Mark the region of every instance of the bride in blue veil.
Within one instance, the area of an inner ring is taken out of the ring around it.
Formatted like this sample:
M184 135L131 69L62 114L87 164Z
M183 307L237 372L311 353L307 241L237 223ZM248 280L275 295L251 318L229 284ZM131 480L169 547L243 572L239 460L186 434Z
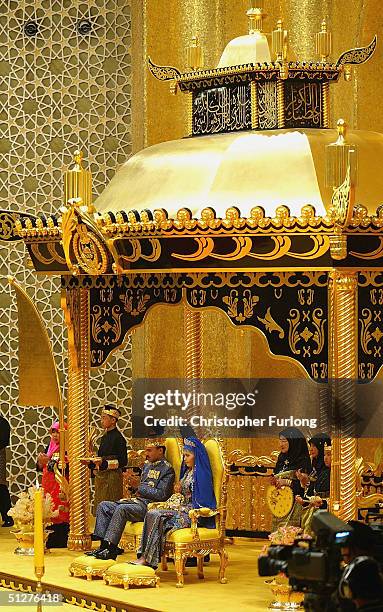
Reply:
M189 437L184 440L183 455L179 483L175 485L175 493L168 501L150 505L149 509L145 517L143 531L140 548L138 552L139 559L132 563L146 565L157 568L164 550L167 535L176 530L190 527L191 521L189 514L189 510L205 507L216 509L216 502L214 494L212 474L208 454L203 444L195 437ZM215 528L214 518L201 519L201 525L208 528Z

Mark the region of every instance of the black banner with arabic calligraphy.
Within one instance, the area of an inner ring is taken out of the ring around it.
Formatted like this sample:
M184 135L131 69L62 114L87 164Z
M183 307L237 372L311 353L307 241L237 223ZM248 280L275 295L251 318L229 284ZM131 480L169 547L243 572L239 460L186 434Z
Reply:
M222 132L243 130L252 128L251 105L251 87L250 83L235 85L229 85L207 89L194 94L193 105L193 135L213 134Z
M305 80L295 79L291 79L285 82L285 127L288 128L296 127L317 128L323 127L322 96L321 83Z

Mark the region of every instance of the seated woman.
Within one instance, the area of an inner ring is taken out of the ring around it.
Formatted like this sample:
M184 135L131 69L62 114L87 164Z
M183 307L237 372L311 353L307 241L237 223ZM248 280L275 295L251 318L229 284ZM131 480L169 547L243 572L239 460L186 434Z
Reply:
M59 510L58 516L52 519L52 524L48 528L53 532L49 534L47 542L47 548L65 548L67 544L69 529L69 502L60 498L62 497L60 486L56 479L54 470L59 460L59 449L60 445L59 436L59 422L54 422L50 429L51 439L49 444L45 449L44 453L39 453L37 460L37 468L43 472L42 479L42 485L45 493L51 494L53 505L53 510Z
M276 487L291 486L294 496L302 496L304 491L298 477L300 473L310 474L311 470L311 463L306 440L302 432L298 428L290 427L280 432L279 436L280 446L280 451L274 471L274 476L271 481ZM277 529L281 526L300 526L302 510L302 505L295 503L287 516L281 518L273 517L272 527L273 531Z
M167 534L179 529L191 527L191 520L189 516L189 511L194 508L207 507L213 509L217 508L213 488L213 479L208 454L203 444L195 436L184 440L183 461L181 468L181 481L175 485L175 494L168 501L157 504L157 508L149 509L145 517L144 525L140 548L138 552L139 560L131 562L134 564L147 565L156 569L163 553ZM215 528L214 518L207 519L201 519L201 524L208 528Z
M296 495L296 502L302 506L302 514L301 525L305 533L311 535L311 523L314 512L319 509L327 509L327 500L330 495L331 452L331 438L326 434L319 434L309 440L310 450L310 454L312 462L312 471L310 475L298 474L301 484L304 488L304 496Z

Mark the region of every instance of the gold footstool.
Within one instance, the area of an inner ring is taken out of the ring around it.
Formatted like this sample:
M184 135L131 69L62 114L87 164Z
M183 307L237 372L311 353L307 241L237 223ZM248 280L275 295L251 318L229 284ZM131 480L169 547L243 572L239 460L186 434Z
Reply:
M116 564L116 561L112 560L100 560L89 556L83 555L73 560L69 567L69 572L72 577L85 577L90 580L95 577L102 577L105 571L112 566Z
M147 566L137 565L126 563L118 563L107 569L103 575L103 579L105 583L112 586L121 585L127 590L130 586L138 586L159 587L160 578L155 574L155 570Z

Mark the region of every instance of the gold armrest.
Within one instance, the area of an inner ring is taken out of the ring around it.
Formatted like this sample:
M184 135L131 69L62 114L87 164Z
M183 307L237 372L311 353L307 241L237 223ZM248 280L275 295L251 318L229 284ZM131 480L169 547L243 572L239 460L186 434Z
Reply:
M213 510L207 507L202 507L204 508L192 509L189 512L189 516L191 520L191 526L192 536L194 540L199 540L198 527L198 519L202 517L206 518L207 517L212 517L220 514L220 508Z

